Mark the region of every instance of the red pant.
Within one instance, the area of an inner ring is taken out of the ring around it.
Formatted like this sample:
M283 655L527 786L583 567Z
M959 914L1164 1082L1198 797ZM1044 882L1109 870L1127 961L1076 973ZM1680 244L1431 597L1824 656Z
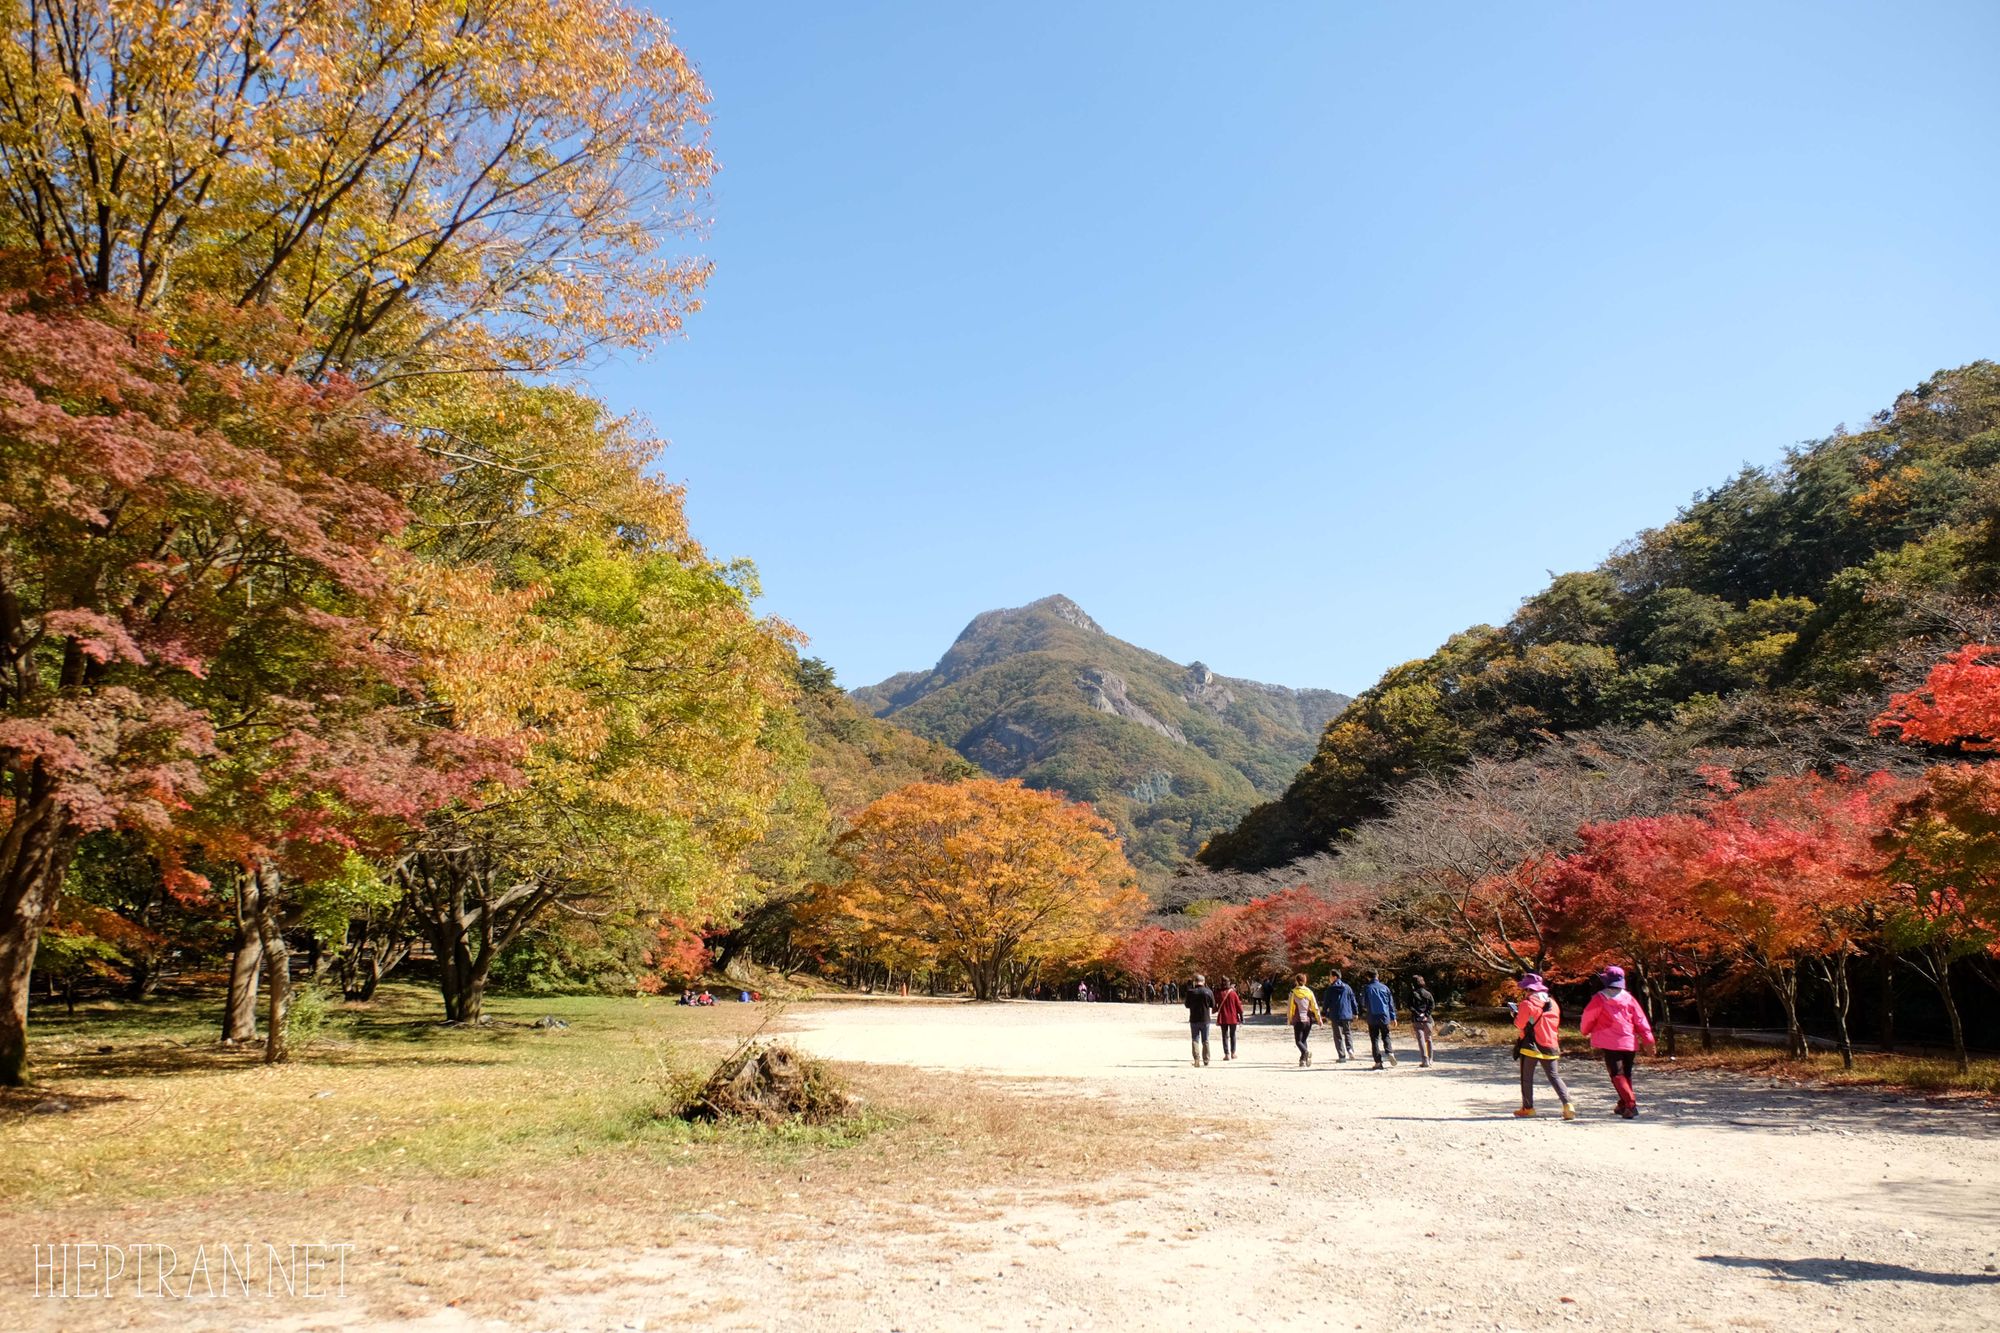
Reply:
M1636 1108L1636 1096L1632 1082L1636 1051L1604 1049L1600 1053L1604 1058L1608 1073L1616 1091L1620 1109Z

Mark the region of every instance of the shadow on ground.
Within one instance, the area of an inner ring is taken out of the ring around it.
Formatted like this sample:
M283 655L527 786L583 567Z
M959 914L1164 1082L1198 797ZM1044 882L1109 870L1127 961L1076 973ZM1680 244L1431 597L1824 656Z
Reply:
M1967 1274L1929 1271L1897 1264L1859 1260L1810 1258L1802 1259L1760 1258L1745 1256L1701 1255L1699 1261L1729 1268L1764 1271L1766 1276L1779 1281L1833 1285L1855 1282L1903 1282L1937 1286L1962 1287L2000 1285L2000 1273Z
M1844 1136L1863 1132L1989 1138L2000 1137L2000 1110L1968 1106L1963 1099L1939 1099L1881 1089L1792 1084L1721 1072L1664 1070L1648 1063L1637 1076L1643 1120L1651 1123ZM1485 1086L1480 1105L1469 1105L1462 1116L1406 1117L1441 1122L1506 1118L1518 1103L1518 1067L1504 1048L1439 1045L1433 1067L1420 1075ZM1602 1063L1586 1054L1564 1058L1561 1073L1589 1120L1609 1119L1613 1096ZM1546 1081L1536 1080L1537 1107L1546 1115L1559 1109ZM1406 1072L1415 1066L1407 1051L1398 1049Z

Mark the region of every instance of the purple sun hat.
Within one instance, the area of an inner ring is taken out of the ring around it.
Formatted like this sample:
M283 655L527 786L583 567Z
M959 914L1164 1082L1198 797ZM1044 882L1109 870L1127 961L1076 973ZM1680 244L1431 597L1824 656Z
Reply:
M1518 983L1522 990L1530 992L1547 993L1547 986L1539 973L1529 972L1521 976Z

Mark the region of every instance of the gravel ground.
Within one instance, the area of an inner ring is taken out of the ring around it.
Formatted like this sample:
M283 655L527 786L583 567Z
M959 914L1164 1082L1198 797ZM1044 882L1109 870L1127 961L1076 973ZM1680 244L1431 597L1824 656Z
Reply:
M1323 1029L1313 1070L1297 1069L1288 1029L1273 1020L1244 1028L1240 1061L1190 1068L1177 1008L1070 1004L963 1006L873 1004L795 1011L796 1039L827 1058L1009 1076L1186 1118L1193 1133L1227 1139L1200 1173L1082 1181L1058 1198L995 1197L913 1227L909 1218L860 1212L817 1241L768 1251L746 1246L664 1251L637 1259L625 1279L655 1285L650 1327L846 1329L1467 1328L1601 1327L1994 1329L2000 1321L2000 1121L1991 1108L1697 1075L1643 1075L1641 1120L1619 1121L1600 1067L1569 1061L1581 1119L1514 1121L1514 1070L1502 1051L1446 1047L1434 1069L1337 1064ZM587 1301L568 1313L589 1323Z
M1110 1115L1128 1109L1173 1138L1181 1169L1096 1170L1057 1187L939 1188L890 1198L806 1198L675 1245L603 1253L593 1267L537 1274L538 1296L503 1320L447 1308L387 1324L359 1303L256 1319L274 1333L369 1329L379 1333L622 1333L669 1329L899 1330L1250 1329L1978 1329L2000 1329L2000 1117L1990 1105L1641 1070L1642 1120L1617 1120L1601 1067L1570 1061L1582 1119L1514 1120L1515 1076L1503 1050L1445 1046L1435 1069L1337 1064L1323 1029L1315 1069L1297 1069L1288 1029L1273 1019L1244 1028L1240 1061L1190 1068L1178 1007L1020 1003L984 1005L883 1001L796 1007L786 1019L792 1040L831 1059L932 1069L939 1079L1003 1085L1032 1113L1039 1097L1096 1098ZM140 1308L48 1308L42 1328L226 1327L226 1312Z

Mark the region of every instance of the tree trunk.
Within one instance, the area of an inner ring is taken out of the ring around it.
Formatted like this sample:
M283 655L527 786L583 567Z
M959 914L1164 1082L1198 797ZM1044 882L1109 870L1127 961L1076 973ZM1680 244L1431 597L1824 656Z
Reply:
M1830 987L1836 1024L1837 1039L1844 1069L1853 1069L1853 1051L1848 1022L1851 994L1848 958L1844 951L1831 959L1822 961L1821 970Z
M1961 1016L1951 989L1951 971L1952 961L1949 949L1934 946L1926 951L1931 955L1931 963L1935 984L1946 1012L1958 1073L1970 1073L1969 1059L1964 1037Z
M65 820L63 810L46 787L39 772L30 780L31 790L14 805L4 831L0 831L0 1087L24 1086L27 1081L27 1029L33 964L42 931L51 919L77 835Z
M259 888L253 875L247 871L238 873L235 912L237 920L228 991L223 1020L221 1041L226 1044L255 1041L256 1036L256 1011L264 951L261 931L258 924Z
M276 871L260 865L256 873L258 881L258 910L256 919L262 944L266 975L267 1005L265 1063L279 1063L288 1059L285 1029L285 1020L290 998L289 953L279 912L280 883Z
M1885 961L1882 982L1879 1018L1879 1043L1885 1052L1894 1052L1896 1048L1895 1007L1895 969L1893 957Z
M1692 977L1692 982L1701 1032L1701 1046L1705 1054L1714 1050L1714 1043L1710 1007L1708 1001L1707 988L1701 971L1696 970Z
M1664 1033L1666 1052L1671 1059L1676 1053L1676 1035L1671 1006L1664 998L1664 987L1656 988L1652 986L1652 971L1635 961L1634 970L1637 974L1649 1020L1656 1029Z
M1792 1058L1803 1058L1807 1052L1806 1042L1798 1014L1798 978L1795 964L1782 967L1767 969L1766 976L1783 1009L1786 1021L1787 1051Z

